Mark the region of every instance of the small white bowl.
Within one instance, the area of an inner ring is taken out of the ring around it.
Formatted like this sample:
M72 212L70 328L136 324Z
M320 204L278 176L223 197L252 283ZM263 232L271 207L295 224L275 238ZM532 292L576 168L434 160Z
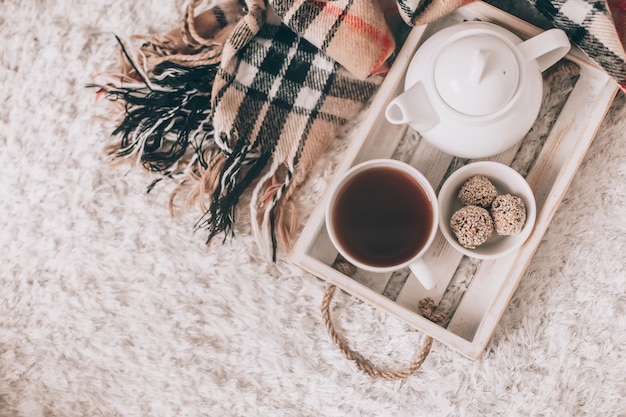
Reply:
M467 164L454 172L446 179L439 192L438 201L440 211L439 224L441 232L451 246L460 252L468 256L481 259L495 259L506 255L518 248L526 241L533 230L536 218L536 202L532 190L524 178L511 167L497 162L486 161ZM450 227L450 219L454 212L463 207L458 198L458 193L462 185L471 177L480 174L489 178L500 194L510 194L520 197L526 206L526 222L521 232L517 235L505 236L498 235L494 230L493 234L486 242L474 249L469 249L460 245Z

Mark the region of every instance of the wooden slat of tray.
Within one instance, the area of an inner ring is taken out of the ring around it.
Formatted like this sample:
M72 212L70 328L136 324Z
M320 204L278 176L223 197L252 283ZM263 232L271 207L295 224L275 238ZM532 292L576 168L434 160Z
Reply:
M373 274L359 271L352 277L345 276L331 267L337 255L325 231L324 210L325 195L310 217L294 248L291 259L304 269L400 319L470 358L479 358L483 352L544 234L617 90L616 83L594 64L587 61L580 51L574 50L566 57L581 67L580 76L532 167L527 177L537 199L538 215L534 231L521 249L505 258L491 261L468 261L462 255L450 247L440 233L424 258L440 279L435 289L426 291L413 276L408 276L394 301L383 294L392 274ZM391 70L369 108L342 161L336 169L335 180L352 166L367 159L392 156L404 133L403 128L388 123L384 116L384 110L390 100L402 91L405 71L410 59L421 42L433 32L448 24L467 19L480 19L498 23L524 36L534 36L540 30L485 3L475 2L456 11L445 19L430 25L414 28L409 35ZM427 296L439 301L459 273L467 273L462 284L467 287L446 328L431 322L417 313L417 302ZM463 165L470 161L459 161L435 149L424 141L420 141L409 163L421 170L436 188L455 165ZM517 152L517 146L489 159L510 165ZM470 266L471 274L459 267L464 262Z

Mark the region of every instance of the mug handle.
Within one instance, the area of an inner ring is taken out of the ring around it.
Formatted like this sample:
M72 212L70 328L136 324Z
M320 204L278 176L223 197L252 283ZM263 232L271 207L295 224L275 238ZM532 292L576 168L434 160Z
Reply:
M427 290L429 290L435 287L437 283L437 281L434 275L430 269L421 258L413 262L409 267L411 271L419 281L423 287Z

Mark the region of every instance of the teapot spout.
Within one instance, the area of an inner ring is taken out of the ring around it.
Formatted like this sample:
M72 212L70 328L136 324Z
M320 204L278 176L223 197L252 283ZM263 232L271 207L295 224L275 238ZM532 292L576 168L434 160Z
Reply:
M429 130L436 126L439 122L439 117L433 108L427 95L424 87L423 82L419 81L403 93L392 100L388 105L385 112L385 116L390 123L397 124L409 124L419 132L424 132Z
M518 49L527 62L535 60L542 72L554 64L566 55L572 47L567 36L563 30L554 28L543 32L529 39L518 45Z

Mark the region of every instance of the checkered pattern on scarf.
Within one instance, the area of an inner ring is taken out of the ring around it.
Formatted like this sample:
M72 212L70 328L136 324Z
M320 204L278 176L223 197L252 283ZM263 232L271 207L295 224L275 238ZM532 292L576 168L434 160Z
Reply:
M211 206L199 226L209 228L209 239L231 227L232 211L242 193L258 176L262 175L253 192L252 216L258 220L253 225L261 243L271 241L275 233L275 209L278 203L292 188L301 182L342 125L354 115L377 89L383 77L373 76L361 79L350 73L323 52L282 24L272 24L265 22L251 41L239 50L235 58L220 69L214 85L214 112L213 123L216 139L227 156ZM270 194L266 192L272 185L274 190Z
M365 78L372 74L383 73L388 70L388 59L395 50L395 41L385 20L381 18L386 2L367 2L351 0L336 0L331 2L323 0L271 0L270 3L281 20L296 33L300 34L321 51L332 57L350 72L360 78Z
M600 65L609 74L617 81L622 89L626 91L626 55L613 19L612 20L609 2L603 1L577 0L550 1L546 0L534 0L535 7L547 17L557 27L561 28L567 33L571 40Z

